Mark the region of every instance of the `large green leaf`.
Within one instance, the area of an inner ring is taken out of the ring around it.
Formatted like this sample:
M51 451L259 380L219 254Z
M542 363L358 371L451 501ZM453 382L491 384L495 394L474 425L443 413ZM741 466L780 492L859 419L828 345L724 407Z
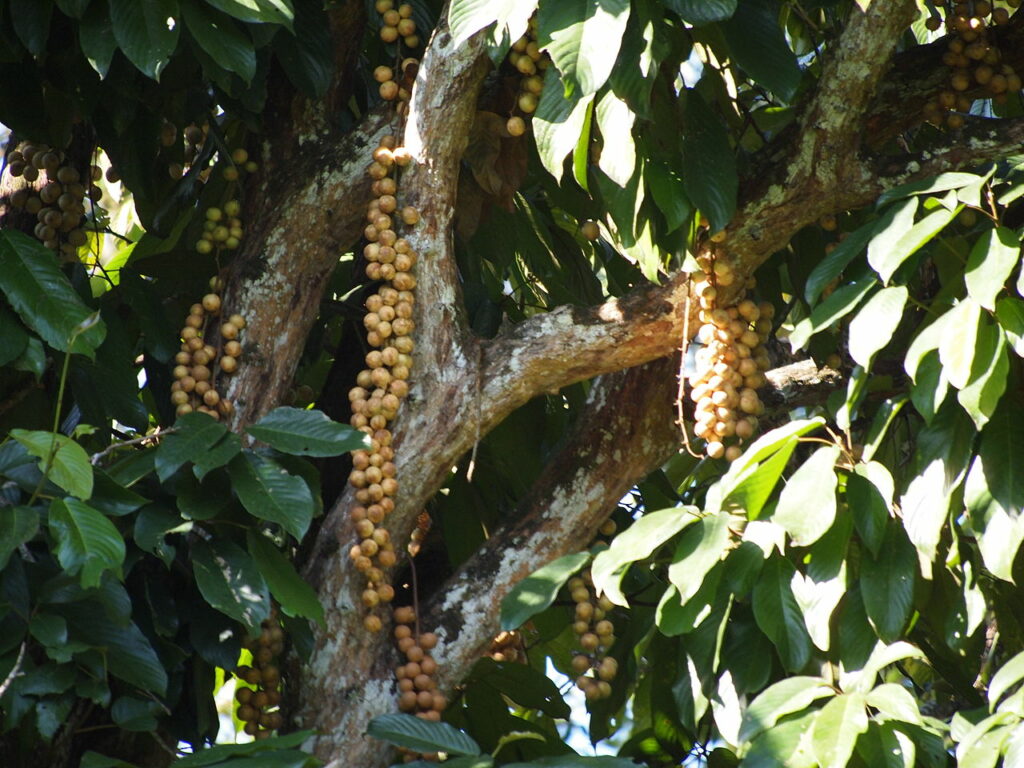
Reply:
M50 506L48 521L49 528L56 541L56 555L63 569L73 575L77 574L83 588L98 586L103 573L110 570L120 577L126 551L124 540L115 526L101 513L75 498L55 499Z
M975 349L971 366L970 378L957 394L958 400L974 421L979 429L983 428L988 422L995 410L1006 388L1010 365L1006 344L1001 328L988 317L984 317L978 325Z
M1012 515L1024 515L1024 474L1018 470L1024 465L1024 429L1019 420L1021 406L1019 400L1008 398L1002 402L995 416L983 430L977 458L985 479L985 484L993 499Z
M817 768L817 763L811 750L810 733L818 714L818 710L811 710L801 715L786 719L775 726L762 732L753 742L743 760L743 768Z
M859 535L864 544L876 558L886 530L886 522L889 518L889 504L869 473L868 464L858 464L853 474L848 475L845 490L846 499Z
M294 12L292 0L203 0L208 4L227 14L245 22L270 23L283 25L290 29L294 18Z
M544 566L517 583L503 599L501 605L501 627L507 631L519 628L530 618L550 606L564 583L590 560L590 553L581 552L563 556Z
M105 338L106 330L105 325L95 312L85 305L61 270L53 251L44 247L40 242L16 230L6 229L0 232L0 289L23 321L54 349L92 356Z
M701 518L698 512L694 507L680 507L646 513L625 530L614 538L609 548L596 556L591 571L596 592L606 594L614 603L624 606L628 605L620 586L627 564L649 557L653 552L686 526L696 522Z
M822 446L793 473L782 491L772 519L785 528L796 546L807 546L818 540L832 525L836 515L836 501L835 494L837 482L834 466L841 452L838 446Z
M887 526L877 558L864 557L861 561L861 592L867 614L878 635L884 642L893 643L900 637L909 617L912 604L916 569L913 546L908 540L902 528L896 522Z
M328 457L369 447L369 436L347 425L333 421L321 411L287 407L277 407L256 423L247 427L246 431L254 437L285 453L297 455Z
M838 518L829 531L810 546L803 560L806 564L805 573L796 572L792 582L792 588L804 618L805 626L815 646L824 651L829 651L833 644L832 617L848 590L847 554L854 525L848 514Z
M813 730L813 750L821 768L844 768L852 756L857 738L869 728L864 695L859 693L845 693L836 696L826 703L815 722Z
M586 97L596 93L607 80L617 57L628 19L630 6L629 0L561 0L555 3L541 3L538 13L538 45L549 54L554 65L562 75L565 96Z
M874 277L866 277L837 289L812 311L810 316L800 321L789 335L789 342L794 351L802 349L814 334L829 328L856 308L867 293L878 283Z
M877 205L882 206L899 199L913 195L920 195L937 192L942 192L952 189L959 189L973 185L983 180L983 177L971 173L955 172L949 172L933 177L907 183L888 190L879 198Z
M719 21L723 21L731 17L737 8L737 0L665 0L665 5L678 14L686 21L698 26Z
M561 718L568 718L572 711L564 700L557 685L541 671L524 664L509 662L497 662L484 656L475 664L466 683L473 681L481 681L494 688L520 705L541 711L552 717Z
M751 703L744 714L739 733L740 741L751 741L761 733L774 727L781 717L803 710L816 700L828 696L832 696L835 692L822 678L806 676L793 676L784 679L770 686L758 695Z
M10 22L23 45L34 57L41 58L45 52L48 37L53 6L53 0L11 0L9 4L10 12Z
M1018 357L1024 357L1024 301L1014 297L1003 297L996 302L996 317L1008 340Z
M26 349L29 342L29 334L17 317L6 305L0 303L0 365L6 365L19 358Z
M201 48L222 68L237 75L248 84L256 73L256 54L252 39L243 33L234 20L207 7L200 3L185 2L182 7L185 24Z
M180 32L180 18L177 0L109 0L114 36L121 49L131 62L146 76L158 80L176 47Z
M873 689L866 697L866 703L876 709L888 718L904 722L920 724L922 720L918 701L908 690L898 683L884 683Z
M376 716L369 723L367 729L368 735L420 752L429 752L442 751L458 755L479 755L481 751L478 744L468 735L447 723L427 721L410 715L397 713Z
M869 371L875 355L890 342L903 316L903 310L909 294L905 286L895 286L881 289L869 299L850 322L848 350L852 359Z
M278 462L246 450L230 462L229 469L234 490L248 512L258 518L279 524L297 540L301 541L312 519L315 506L308 486L302 478L291 475Z
M693 212L686 194L684 185L680 176L666 165L659 162L649 162L644 165L644 180L655 202L665 219L668 233L675 232Z
M220 442L227 433L227 426L201 413L191 413L178 418L175 424L175 432L163 438L156 452L155 467L158 477L162 480L166 480L188 461L198 462Z
M766 563L759 579L753 590L753 611L758 625L774 644L786 669L793 671L800 671L810 658L811 644L800 608L793 593L791 584L796 570L787 559L774 555Z
M869 264L883 277L884 283L899 264L894 265L889 254L897 250L899 242L914 227L914 219L919 206L918 198L911 198L895 204L886 211L874 229L874 233L868 247L867 256Z
M636 768L636 763L632 760L627 758L608 756L583 756L570 754L544 757L525 763L519 762L506 764L504 768Z
M28 541L37 533L39 526L39 514L35 509L27 507L0 507L0 572L6 567L9 557L19 546Z
M730 144L725 126L696 90L688 90L686 96L682 144L683 170L683 182L688 197L708 219L711 232L723 230L732 218L735 211L738 186L738 177L734 152Z
M707 574L727 553L731 539L729 527L729 515L725 512L702 517L698 524L690 527L680 538L668 570L669 581L678 589L681 603L685 604L699 591Z
M970 381L976 344L982 322L982 311L980 306L969 296L948 312L949 320L943 327L943 334L939 344L939 356L944 368L945 376L954 387L961 389Z
M319 625L324 626L324 611L314 589L298 575L294 566L282 552L266 537L250 529L247 533L247 548L257 567L267 583L271 593L280 605L283 612L290 616L300 616L315 620Z
M1002 665L992 678L989 684L987 694L990 710L994 710L1004 694L1024 678L1024 651L1016 655Z
M972 249L964 276L968 293L978 304L989 310L994 310L996 297L1003 289L1004 285L1020 258L1020 243L1016 234L1011 230L1004 227L996 227L979 238Z
M241 744L221 744L214 746L206 746L190 755L179 758L172 764L174 768L203 768L208 765L217 768L296 768L312 768L316 765L315 758L309 757L308 763L296 762L296 754L292 751L286 752L282 751L300 746L314 735L313 731L306 730ZM286 761L274 760L275 752L285 757ZM236 757L249 759L235 760L230 759Z
M567 98L562 95L558 84L557 71L550 67L545 77L545 86L532 122L536 147L544 168L560 181L562 176L564 159L578 144L593 103L593 94L582 96L576 92Z
M92 68L98 73L101 78L105 78L108 72L115 52L118 46L113 34L113 25L105 0L94 0L89 6L79 26L79 41L84 55Z
M249 554L227 539L211 541L195 540L191 546L192 563L197 587L205 600L214 608L246 625L251 630L257 629L262 621L269 616L270 597L266 583Z
M853 259L863 252L879 227L885 225L885 218L870 221L847 235L834 249L818 262L806 280L804 294L806 301L811 305L815 304L826 287L841 274Z
M951 221L956 212L940 205L904 231L903 227L912 220L917 203L912 200L896 208L891 226L885 228L873 239L868 251L868 261L878 273L884 283L888 283L894 273L909 257L929 241Z
M68 621L69 636L74 641L82 642L94 647L102 653L105 665L109 673L132 686L161 695L165 693L168 681L164 666L146 637L133 622L123 626L97 615L97 603L91 602L61 606L61 613Z
M636 152L632 132L635 115L626 103L609 90L598 101L595 112L598 126L605 146L609 151L601 153L598 163L602 171L613 181L621 187L625 188L634 173L636 162ZM650 179L649 172L644 178Z
M733 58L750 78L785 101L791 101L800 84L801 74L795 55L788 45L784 28L779 22L779 9L776 3L765 0L744 0L738 4L733 16L722 24L722 29Z
M479 0L453 0L448 7L448 21L454 43L457 47L478 31L496 23L496 29L493 39L500 39L502 30L508 25L515 37L521 35L521 28L537 6L536 0Z
M92 467L88 455L80 445L64 435L48 432L11 429L9 435L26 448L28 453L39 458L39 470L45 472L49 465L48 478L69 493L83 500L87 500L92 496L94 481Z

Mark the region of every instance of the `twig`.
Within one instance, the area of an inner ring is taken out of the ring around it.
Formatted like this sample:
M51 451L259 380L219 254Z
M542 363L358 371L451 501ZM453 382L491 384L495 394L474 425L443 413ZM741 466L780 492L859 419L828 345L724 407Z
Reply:
M139 437L119 442L112 443L101 451L94 454L90 457L90 461L93 466L98 465L101 459L115 450L119 448L140 444L148 441L157 440L165 435L177 432L178 427L170 427L163 430Z
M25 657L26 649L26 643L23 641L20 647L19 653L14 665L2 683L0 683L0 697L4 696L13 682L21 673L20 669Z

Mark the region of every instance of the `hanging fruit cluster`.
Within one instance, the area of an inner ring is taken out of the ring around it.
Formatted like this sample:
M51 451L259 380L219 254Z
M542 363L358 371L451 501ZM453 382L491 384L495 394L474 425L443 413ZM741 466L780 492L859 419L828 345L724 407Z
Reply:
M596 701L607 698L612 692L611 683L618 671L618 662L606 654L615 641L614 624L608 616L614 605L605 595L595 599L593 592L593 584L589 569L582 576L570 579L568 586L571 598L575 605L572 629L577 638L578 649L571 662L572 670L577 676L575 683L589 701Z
M42 143L24 142L7 156L9 173L14 177L21 177L32 186L38 183L42 172L47 182L35 188L28 186L17 189L9 198L13 206L37 217L37 223L33 231L35 236L48 248L61 253L67 260L76 258L78 248L85 245L88 240L86 232L82 227L85 211L85 200L87 196L95 206L103 191L94 183L102 178L102 171L96 166L92 167L88 178L70 163L66 153Z
M367 208L364 251L367 278L384 283L365 302L364 326L368 345L372 348L365 357L367 367L358 374L356 384L349 394L352 411L351 425L371 436L370 450L355 451L349 482L354 487L357 504L350 513L361 541L349 551L357 569L367 577L367 587L363 593L363 605L371 611L363 621L369 631L379 631L383 623L372 610L394 598L394 590L387 582L383 571L396 563L395 549L383 522L393 509L398 486L390 426L404 397L408 394L414 344L412 339L416 281L411 272L419 258L408 241L395 230L413 226L419 221L419 211L411 206L398 208L396 170L409 164L413 158L407 149L397 146L394 136L385 136L373 153L373 160L368 167L373 197Z
M230 416L234 409L231 401L223 397L214 384L218 372L229 375L236 371L242 350L239 338L246 321L241 315L235 314L225 319L221 315L222 302L219 293L223 286L221 279L216 277L210 280L211 292L202 297L202 301L192 305L181 332L182 345L175 357L174 382L171 386L171 400L178 416L194 412L205 413L216 420Z
M526 130L526 119L536 111L544 83L543 73L551 64L549 57L539 49L537 42L537 26L536 15L529 19L527 32L513 44L508 56L508 61L522 76L514 110L506 122L506 129L511 136L522 136Z
M968 113L974 100L965 93L982 86L992 98L1001 104L1006 101L1008 93L1016 93L1022 89L1021 78L1010 64L1003 62L1000 50L989 42L988 33L989 27L1008 23L1010 16L1007 8L997 7L988 0L975 0L971 2L950 3L942 1L935 4L945 13L945 26L951 36L942 60L951 70L948 86L924 107L924 119L937 125L957 129L964 125L963 113ZM926 25L934 32L943 23L937 14L926 20ZM1018 7L1022 0L1010 0L1007 4L1012 8Z
M242 222L239 216L241 206L239 200L230 200L222 207L211 207L206 210L202 233L199 240L195 244L196 251L201 254L209 254L218 249L232 250L237 249L244 234ZM234 170L233 166L225 170Z
M502 631L494 637L485 655L497 662L518 662L527 663L523 646L523 639L520 632L514 631Z
M700 302L700 328L697 339L704 345L696 354L696 371L689 379L692 400L695 404L695 434L706 441L706 452L709 457L733 461L742 454L740 444L753 436L764 407L755 391L766 382L763 372L769 369L770 363L764 344L770 335L774 306L769 303L758 304L744 297L745 290L740 291L733 306L719 306L718 289L732 284L735 278L730 266L722 260L705 260L705 272L694 279L694 288ZM754 288L752 277L745 285L745 289Z
M375 9L381 17L380 38L384 43L393 43L401 39L403 46L412 49L418 48L420 42L415 21L411 18L413 11L413 7L407 3L400 4L396 9L393 0L376 0Z
M447 704L447 698L438 691L434 677L439 666L429 652L437 646L438 638L434 633L416 633L417 616L412 606L402 606L394 610L395 629L394 634L399 651L406 657L406 663L396 668L396 676L400 693L399 709L404 712L411 713L428 720L438 721Z
M234 671L237 677L252 687L238 686L234 697L238 703L236 715L244 724L244 732L258 740L269 738L274 730L280 729L284 723L283 714L279 711L281 675L276 659L283 653L285 635L274 608L270 617L262 622L260 635L245 647L252 653L252 666L241 665Z

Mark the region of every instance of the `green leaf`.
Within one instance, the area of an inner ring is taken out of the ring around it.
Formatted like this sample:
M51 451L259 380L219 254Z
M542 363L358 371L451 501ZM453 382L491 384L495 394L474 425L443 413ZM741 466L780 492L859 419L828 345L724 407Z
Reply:
M843 669L840 676L839 687L846 692L855 691L866 693L874 688L876 679L879 674L885 667L907 658L925 660L925 655L921 650L909 643L902 641L887 645L879 640L875 645L868 658L860 669Z
M979 324L969 382L957 393L958 400L974 421L975 425L980 429L986 425L994 412L1006 388L1010 364L1005 342L1001 328L988 317L984 317Z
M602 171L613 181L624 189L633 175L636 163L636 152L632 132L635 116L629 106L609 90L598 101L596 109L596 120L605 146L609 151L601 153L598 164Z
M294 34L277 34L273 39L273 48L276 58L293 84L307 97L319 99L326 93L334 73L334 50L328 27L324 22L323 5L308 2L300 4L294 20Z
M571 713L558 688L542 671L523 664L508 662L497 662L484 656L474 665L469 679L474 681L479 680L496 689L505 696L525 707L539 710L552 717L559 718L569 718Z
M58 648L67 644L67 623L63 616L44 613L36 613L29 621L29 631L32 636L45 646Z
M945 376L954 387L961 389L966 386L971 377L975 346L981 324L981 307L969 296L948 312L949 318L943 329L943 335L939 345L939 356L944 368Z
M811 305L815 304L826 287L841 274L853 259L863 252L879 228L885 225L886 218L870 221L850 233L828 254L814 267L807 279L804 290L805 300Z
M27 50L35 57L40 58L45 52L49 33L53 4L52 0L12 0L9 4L10 12L9 19L18 37Z
M180 19L177 0L109 0L114 36L121 49L131 62L147 77L158 80L176 47L180 31Z
M861 459L866 462L871 461L875 454L880 448L890 426L909 399L906 395L898 395L891 398L887 398L881 404L864 439L864 449Z
M874 277L867 277L841 287L836 290L813 310L810 316L800 321L789 335L789 342L794 351L802 349L814 334L829 328L856 308L865 295L878 283Z
M90 0L56 0L57 7L64 13L72 18L81 19L85 11L90 4Z
M431 722L406 714L385 714L373 718L368 725L367 732L370 736L420 752L432 752L441 751L458 755L478 755L482 752L476 742L465 733L444 722Z
M1014 515L1021 515L1024 511L1024 476L1017 468L1024 466L1024 432L1018 419L1020 403L1009 398L1000 404L995 418L983 429L977 459L984 476L986 486L993 499L1005 510Z
M270 600L267 585L249 554L228 540L216 540L209 543L203 540L195 540L191 549L193 570L198 588L204 599L214 608L244 624L251 630L257 629L262 621L269 616Z
M109 570L120 578L126 551L124 541L118 530L104 515L80 501L70 498L53 500L50 507L48 525L57 543L56 552L57 558L64 570L73 575L78 574L81 587L86 588L98 586L103 573Z
M812 734L814 752L821 768L844 768L852 756L858 736L867 731L868 721L864 695L859 693L837 695L825 704L815 722Z
M711 233L715 233L725 228L735 213L738 185L738 177L734 152L730 144L725 126L696 90L687 90L686 95L682 144L683 170L683 181L687 196L708 218Z
M895 187L882 194L877 203L878 208L896 200L913 195L921 195L966 187L976 183L983 178L975 174L955 172L941 174L935 177L919 180Z
M904 368L909 376L916 382L918 378L918 369L926 355L933 350L938 350L940 344L945 335L945 330L953 317L950 312L945 312L919 332L913 340L908 348L904 363Z
M910 723L921 724L922 720L917 700L909 691L900 684L892 683L885 683L873 689L866 697L866 703L890 719Z
M886 522L889 518L889 507L879 490L860 470L863 465L856 465L855 473L848 476L845 491L847 503L853 516L855 526L861 539L873 556L877 557L886 529Z
M819 539L832 526L836 512L835 493L838 481L833 467L841 452L839 446L822 446L795 471L782 491L772 520L785 528L796 546L808 546Z
M908 227L908 222L912 222L916 208L916 200L910 200L895 209L891 226L884 228L872 241L868 250L868 261L880 276L884 284L888 283L892 276L907 259L928 242L952 220L956 212L943 207L936 208L915 224Z
M175 424L176 431L164 437L156 451L155 469L161 481L165 481L188 461L195 461L214 448L228 431L225 425L201 413L191 413L179 417Z
M82 447L64 435L42 431L31 431L20 429L10 429L10 436L26 448L30 454L39 458L39 470L45 473L49 464L48 478L69 493L83 500L87 500L92 496L94 479L89 457Z
M875 354L889 343L903 316L903 311L909 294L905 285L881 289L867 301L850 322L848 350L852 358L869 371Z
M593 99L593 93L582 97L577 92L568 98L563 98L555 69L550 66L545 77L545 86L532 121L535 143L543 166L556 180L561 181L563 170L564 159L578 145Z
M277 461L246 451L231 461L228 468L235 492L245 509L255 517L279 524L297 540L301 541L312 519L315 506L309 488L302 478L291 475Z
M222 68L237 75L247 84L251 82L256 70L256 54L252 39L243 33L233 20L213 11L202 4L186 2L182 7L185 24L201 48Z
M214 746L205 746L191 755L179 758L171 764L175 768L201 768L205 766L216 766L216 768L291 768L297 768L303 764L290 761L283 765L278 762L270 762L275 752L299 746L311 738L315 734L310 729L242 744L222 744ZM234 757L243 757L255 754L255 760L229 760ZM285 753L290 757L294 757L294 753Z
M964 276L969 296L982 307L992 311L995 307L995 300L1020 258L1020 244L1017 236L1013 231L1003 227L998 227L989 231L979 238L972 249Z
M6 567L11 554L20 546L35 536L39 527L39 514L34 508L18 506L16 507L0 507L0 572Z
M737 8L737 0L665 0L665 5L678 14L684 20L698 26L719 21L723 21L731 17Z
M47 344L60 351L83 354L93 359L95 350L105 340L106 326L98 318L90 326L88 322L96 313L84 304L63 273L53 252L34 239L19 231L7 229L0 232L0 289L28 327L35 331Z
M773 642L786 669L796 671L802 669L810 657L810 641L799 606L793 593L791 584L795 571L794 566L784 558L773 556L767 561L753 592L753 610L757 624L769 639Z
M6 305L0 304L0 365L6 365L19 358L27 348L30 336L15 314L8 309Z
M591 572L596 592L606 594L612 602L624 606L628 605L620 586L626 568L630 563L647 558L657 549L685 527L702 519L694 507L679 507L646 513L614 538L609 548L595 556Z
M1014 297L1003 297L997 301L995 311L999 324L1018 357L1024 357L1024 302Z
M255 438L268 444L278 450L289 454L322 457L336 456L346 452L369 448L369 437L347 425L333 421L321 411L287 407L277 407L256 423L247 427L246 431Z
M77 641L86 643L96 648L102 653L109 673L133 686L161 695L165 694L168 682L166 670L147 639L134 623L121 626L109 620L98 620L96 602L84 603L62 606L62 613L68 621L70 637Z
M690 527L680 538L668 570L669 581L678 589L681 603L686 604L699 590L706 575L727 554L731 538L729 527L729 515L725 512L702 517L698 524Z
M685 192L685 187L682 180L676 172L661 162L649 162L644 165L644 180L655 202L665 219L668 233L674 232L682 225L692 213L692 209Z
M786 715L804 710L817 699L834 695L835 691L821 678L806 676L792 676L784 679L770 686L758 695L751 703L744 714L739 733L740 742L750 742L761 733L774 727L780 718Z
M105 2L101 0L92 1L79 26L79 41L84 55L92 68L99 74L100 78L105 78L108 72L115 52L118 46L113 34L113 24Z
M988 686L987 695L990 711L994 711L997 705L1004 695L1009 690L1024 678L1024 651L1016 655L1001 666L991 679Z
M980 456L975 459L967 476L964 492L966 506L970 514L972 526L985 567L992 575L1014 584L1013 566L1019 549L1024 541L1024 518L1019 509L1008 511L994 498L992 489L987 484L987 473L983 467L983 461Z
M280 24L291 30L294 18L294 12L292 0L205 0L206 3L231 16L245 22L257 22Z
M792 100L800 84L801 74L795 55L788 45L784 28L779 23L779 9L777 4L764 0L745 0L736 7L735 12L721 27L733 58L751 79L788 102Z
M250 529L247 533L247 547L249 552L267 583L271 593L279 603L285 615L305 617L316 621L321 627L325 626L324 611L314 589L301 578L288 558L270 541L264 536Z
M918 433L918 470L901 500L904 527L918 551L921 570L926 578L930 578L932 561L935 557L943 526L947 519L952 491L960 484L968 465L976 429L969 417L958 405L947 400L928 426Z
M607 756L584 756L570 754L544 757L525 763L520 762L507 764L503 768L636 768L637 764L633 760L626 758Z
M583 98L595 94L607 80L617 57L628 19L630 4L628 0L561 0L556 3L541 3L538 13L538 46L547 51L564 82L564 96Z
M542 567L515 585L503 599L501 605L501 626L503 630L510 631L519 628L532 616L548 608L554 600L558 592L568 579L590 560L590 553L580 552L563 556Z
M914 579L916 571L913 546L907 539L902 527L894 523L887 526L877 558L863 558L861 568L862 597L869 620L880 638L887 643L895 642L900 637L909 617L913 601Z
M506 26L513 27L518 30L520 26L519 19L524 23L536 8L536 0L506 0L452 0L448 10L448 21L453 39L453 45L459 46L475 33L496 23L497 28L491 38L496 40L501 38L501 32Z

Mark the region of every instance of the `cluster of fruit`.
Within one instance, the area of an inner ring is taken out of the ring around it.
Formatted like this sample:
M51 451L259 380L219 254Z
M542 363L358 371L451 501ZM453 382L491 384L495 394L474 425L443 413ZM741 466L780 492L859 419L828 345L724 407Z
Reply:
M520 632L514 631L502 631L494 637L485 655L497 662L526 662L525 652L523 646L523 639Z
M618 671L618 662L606 654L615 641L614 626L608 615L614 606L606 596L594 597L591 577L589 569L582 576L570 579L568 586L571 599L576 604L572 629L577 638L578 650L571 660L572 671L577 675L575 683L589 701L596 701L607 698L612 692L611 683Z
M398 491L390 425L408 391L414 344L412 338L416 280L411 273L418 257L408 241L395 231L403 225L413 227L419 220L419 211L411 205L400 209L396 198L397 184L393 172L411 161L411 154L404 147L397 147L394 136L385 136L375 151L369 169L374 197L368 206L364 253L368 278L385 283L364 302L367 310L364 320L370 352L365 356L366 368L358 373L355 387L350 390L349 397L352 409L351 425L371 436L371 449L355 451L349 482L354 487L357 504L350 513L361 540L350 552L358 570L367 577L368 586L363 595L363 604L371 610L363 622L369 631L379 631L383 623L372 611L379 604L390 602L395 593L382 572L396 562L394 546L382 522L394 508L394 497Z
M242 351L239 336L246 323L241 315L235 314L225 319L221 317L221 299L218 292L224 288L221 279L216 277L210 280L211 292L205 295L200 302L192 305L181 332L182 345L175 357L174 382L171 386L171 400L178 416L193 412L205 413L216 420L230 416L234 409L232 403L218 392L214 384L217 371L230 375L236 371ZM219 338L216 347L206 338L216 333Z
M11 194L10 201L13 206L37 217L34 235L48 248L60 252L66 259L75 259L78 249L89 241L82 226L85 210L84 198L89 197L93 204L102 196L102 190L94 183L102 178L102 170L94 165L90 170L90 179L85 179L78 169L69 164L66 154L62 151L44 144L25 142L7 156L8 170L13 177L21 177L30 185L17 189ZM40 173L45 173L46 183L40 183Z
M393 0L375 0L375 10L380 14L382 23L379 31L380 39L386 43L394 43L401 38L404 45L408 48L413 49L418 47L420 42L415 21L411 18L414 8L408 3L401 4L396 8Z
M195 244L196 251L201 254L208 254L217 249L233 250L238 248L244 233L240 217L241 205L238 200L230 200L222 207L211 207L206 210L202 233L199 240Z
M437 646L438 638L434 633L416 633L416 615L412 606L402 606L394 610L395 629L394 634L399 651L405 656L407 663L397 667L395 672L400 693L399 708L402 712L413 713L424 719L438 721L447 704L447 698L438 691L434 677L439 666L429 652Z
M397 108L400 114L406 111L408 102L411 96L411 88L415 80L419 65L418 60L410 57L403 60L397 74L391 66L381 65L375 68L373 75L375 80L379 83L379 95L386 101L399 101Z
M992 26L1008 23L1010 15L1006 7L997 7L988 0L950 3L942 0L935 4L945 12L945 27L951 36L942 60L951 70L949 85L924 106L924 119L937 125L957 129L964 125L963 113L969 112L973 99L965 93L982 86L994 100L1001 103L1006 101L1008 93L1016 93L1022 89L1022 80L1011 65L1003 62L1000 50L991 44L988 38L988 29ZM926 21L926 26L933 31L938 30L943 22L937 14ZM1009 0L1008 5L1012 8L1018 7L1022 0Z
M239 685L234 696L238 704L236 715L244 724L244 732L258 740L269 738L274 730L280 729L284 723L284 718L278 707L281 700L280 686L281 680L280 668L274 662L283 652L285 635L274 610L270 617L262 622L260 635L246 646L252 655L252 666L242 665L235 670L236 676L250 687Z
M711 459L724 457L732 462L743 453L739 444L753 436L764 407L756 391L767 382L763 372L770 368L770 361L764 344L770 336L774 306L769 303L758 304L740 294L732 306L718 306L718 288L734 283L734 274L727 263L718 260L706 264L706 271L694 279L694 290L700 301L700 328L697 339L704 345L696 354L696 371L690 378L691 398L695 404L695 435L706 441L706 453ZM746 284L747 289L755 287L752 277Z
M528 117L536 111L544 83L543 73L551 64L549 57L539 49L536 41L537 31L536 15L529 19L527 32L513 44L508 56L508 61L522 76L515 107L522 115L514 114L509 117L506 123L506 129L511 136L522 136L526 130L526 123L523 115Z

